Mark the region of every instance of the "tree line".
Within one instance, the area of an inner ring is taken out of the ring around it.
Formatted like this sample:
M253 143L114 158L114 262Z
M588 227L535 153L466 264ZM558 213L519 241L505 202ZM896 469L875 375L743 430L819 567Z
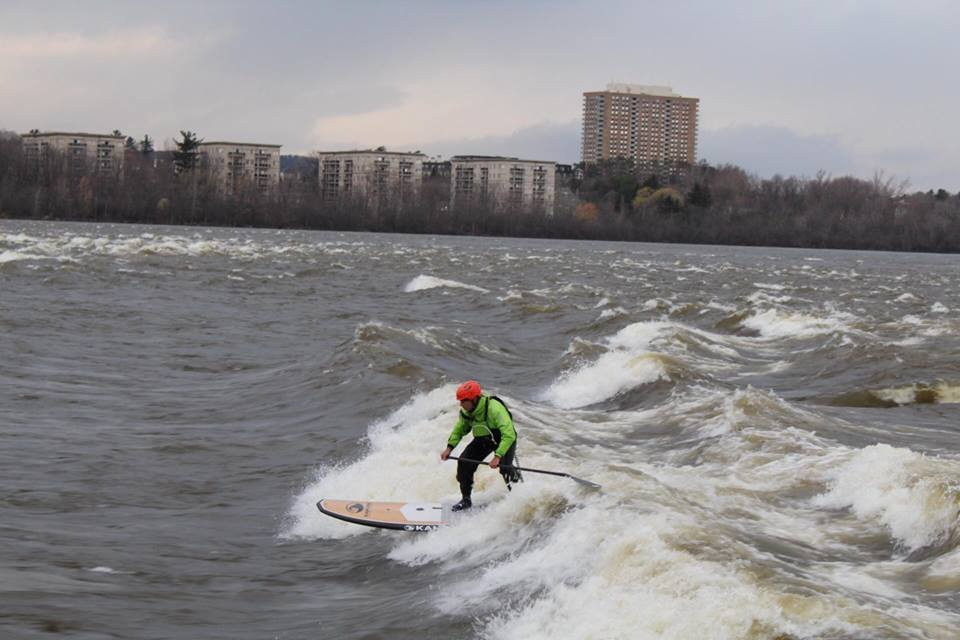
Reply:
M297 169L286 175L277 188L265 193L252 184L237 183L228 191L196 161L200 140L194 132L183 131L174 153L157 151L148 135L139 141L127 137L122 175L75 170L51 152L39 161L26 157L18 135L0 131L0 217L184 225L241 226L395 232L832 248L960 252L960 195L943 190L908 193L906 184L880 174L869 180L832 176L759 178L734 165L701 165L640 168L624 158L590 164L557 179L557 199L554 213L476 202L451 206L449 177L426 177L416 196L387 193L374 200L363 196L327 198L318 183L315 163L300 157Z
M628 160L612 160L585 167L583 177L573 183L580 202L574 209L580 217L628 221L629 238L645 241L827 248L952 252L960 251L960 194L952 194L943 189L908 193L908 183L878 173L868 180L848 176L834 177L821 172L813 177L783 177L760 178L737 166L701 164L639 171Z

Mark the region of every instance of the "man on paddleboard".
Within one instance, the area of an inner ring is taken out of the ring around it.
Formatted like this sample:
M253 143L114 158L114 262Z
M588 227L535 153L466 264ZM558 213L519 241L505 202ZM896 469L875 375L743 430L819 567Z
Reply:
M517 436L511 414L501 399L483 392L478 382L470 380L458 386L456 397L460 405L459 417L448 439L447 446L440 455L441 460L446 460L467 432L472 432L473 439L462 452L461 457L472 460L482 460L493 451L494 456L488 464L492 469L498 468L509 490L511 482L521 481L519 471L513 468ZM454 512L472 507L471 495L474 475L479 463L459 460L456 475L463 498L451 508Z

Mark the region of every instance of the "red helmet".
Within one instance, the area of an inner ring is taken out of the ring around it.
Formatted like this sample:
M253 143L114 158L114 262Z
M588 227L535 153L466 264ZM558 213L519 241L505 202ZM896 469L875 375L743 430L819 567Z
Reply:
M457 388L456 395L457 401L461 402L465 400L474 400L482 395L482 390L478 382L472 380L468 380L462 384Z

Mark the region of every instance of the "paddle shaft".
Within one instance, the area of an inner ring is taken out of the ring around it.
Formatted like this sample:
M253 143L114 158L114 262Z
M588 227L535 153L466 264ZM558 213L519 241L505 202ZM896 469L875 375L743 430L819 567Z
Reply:
M539 473L563 477L568 475L566 473L528 468L510 465L501 465L497 468L514 469L521 471L526 471L535 473ZM489 462L479 460L457 457L459 456L449 455L448 459L489 466Z
M599 488L599 484L586 480L577 477L567 473L561 472L508 465L501 465L497 468L514 469L524 472L528 472L569 478L575 481L588 486ZM489 462L450 455L447 459L489 466Z

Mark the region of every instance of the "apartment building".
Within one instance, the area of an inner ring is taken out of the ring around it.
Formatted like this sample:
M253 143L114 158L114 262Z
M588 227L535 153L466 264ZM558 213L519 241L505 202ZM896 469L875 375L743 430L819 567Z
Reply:
M696 163L698 112L699 99L678 95L671 87L610 83L604 91L584 92L583 100L582 162L587 163L616 158L633 159L639 167L661 167Z
M418 152L392 152L380 147L379 149L330 152L319 152L319 184L323 196L328 199L360 199L375 204L391 198L400 203L407 198L416 196L420 191L422 185L425 154Z
M451 167L449 159L445 161L437 159L437 160L424 161L423 166L423 174L424 180L433 179L449 181L451 173Z
M123 170L126 138L122 135L60 132L34 132L21 135L24 157L38 169L53 153L61 156L68 171L78 175L89 173L95 173L103 175L121 175Z
M556 163L551 161L525 160L510 157L488 156L453 156L451 160L451 205L455 207L470 203L481 203L486 202L495 207L524 208L539 208L551 214L554 212Z
M244 185L249 185L264 193L274 190L278 186L280 179L280 153L281 145L215 141L200 143L199 150L201 165L210 171L225 192L234 193Z

